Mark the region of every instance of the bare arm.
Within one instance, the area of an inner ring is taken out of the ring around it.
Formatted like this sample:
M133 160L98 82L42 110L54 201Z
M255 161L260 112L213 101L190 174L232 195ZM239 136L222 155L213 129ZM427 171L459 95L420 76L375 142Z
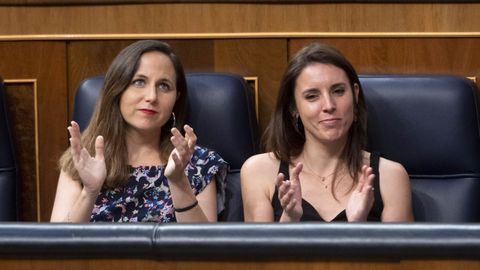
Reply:
M95 200L98 194L94 194L90 193L83 188L80 182L73 180L69 175L62 171L60 174L53 208L50 222L89 222Z
M174 207L177 209L185 208L185 211L176 211L175 214L178 222L214 222L217 220L216 191L215 181L210 182L205 189L196 197L185 173L185 168L192 156L197 138L192 128L187 125L184 128L186 132L184 138L176 128L172 128L172 134L171 141L175 148L171 154L165 170L165 175L168 179ZM197 200L199 205L194 205ZM190 208L191 205L195 207Z
M270 154L261 154L250 157L243 165L241 169L241 188L244 213L244 218L246 222L273 222L274 216L273 209L271 205L271 195L275 185L274 181L276 177L276 170L278 170L278 162L275 163L272 158L268 156Z
M380 186L381 193L384 205L384 207L381 218L383 222L409 222L413 221L413 213L411 201L411 191L409 175L401 164L382 158L380 161L379 168L381 177Z
M95 143L95 157L92 157L88 151L83 147L80 136L80 130L78 124L72 121L71 125L68 129L70 136L70 149L75 167L79 174L81 182L73 180L68 174L63 171L60 173L54 205L51 218L51 222L88 222L97 196L105 180L106 174L106 168L104 160L104 142L101 136L97 137Z

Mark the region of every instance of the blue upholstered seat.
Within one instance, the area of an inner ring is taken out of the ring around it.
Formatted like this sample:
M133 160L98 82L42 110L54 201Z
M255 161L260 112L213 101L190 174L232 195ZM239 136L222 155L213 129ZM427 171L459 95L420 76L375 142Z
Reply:
M472 81L462 77L434 75L366 75L360 77L368 109L368 132L370 149L380 151L385 157L403 163L410 176L412 185L414 214L417 221L441 222L480 222L480 144L479 116L477 99L478 89Z

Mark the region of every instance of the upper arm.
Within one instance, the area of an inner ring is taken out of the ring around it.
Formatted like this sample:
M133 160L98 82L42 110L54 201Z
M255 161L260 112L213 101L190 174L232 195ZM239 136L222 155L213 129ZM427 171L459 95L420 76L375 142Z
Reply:
M62 170L60 174L57 186L56 194L51 216L51 222L63 222L67 220L67 216L81 192L82 191L82 187L79 181L74 180L66 173Z
M244 213L244 219L248 222L273 222L273 209L271 205L271 200L270 195L274 187L274 181L276 174L272 159L266 154L260 154L249 158L243 165L241 169L241 188Z
M380 162L379 167L381 178L380 185L380 189L383 201L384 207L382 214L382 222L409 222L413 221L413 213L411 199L411 189L409 176L405 169L401 164L388 160L382 158Z
M216 180L214 179L206 186L202 192L201 192L196 196L198 203L209 222L213 222L217 221L217 213L216 190Z

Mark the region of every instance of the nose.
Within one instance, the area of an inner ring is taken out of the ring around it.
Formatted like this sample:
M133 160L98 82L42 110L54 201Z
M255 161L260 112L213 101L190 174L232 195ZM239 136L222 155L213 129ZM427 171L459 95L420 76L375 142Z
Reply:
M145 100L150 103L153 103L157 101L157 90L155 85L149 85L145 90Z
M326 95L324 99L323 108L322 108L324 112L331 113L335 111L336 109L336 104L334 98L330 95Z

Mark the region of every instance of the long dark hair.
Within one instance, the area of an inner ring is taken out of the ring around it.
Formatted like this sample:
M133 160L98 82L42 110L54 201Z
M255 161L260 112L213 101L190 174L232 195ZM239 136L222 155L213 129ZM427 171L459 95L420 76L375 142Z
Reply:
M176 81L177 99L173 109L175 116L175 125L180 131L184 124L187 116L187 88L184 70L179 58L175 55L168 44L160 41L152 40L142 40L133 43L122 50L116 57L108 69L96 106L89 124L82 134L82 143L90 153L94 153L96 136L101 135L105 138L105 161L107 169L107 175L104 186L113 187L125 184L128 180L128 153L126 145L126 131L127 125L120 112L120 100L122 93L126 90L138 68L141 56L148 52L156 51L165 55L172 61L176 75ZM172 116L161 129L160 146L160 153L162 158L166 160L173 149L170 139L170 130L174 124ZM60 168L79 181L78 172L75 170L70 152L66 150L58 163Z
M305 143L305 131L300 119L298 119L293 115L296 110L294 91L297 79L301 72L308 66L317 63L328 64L333 65L343 70L348 77L352 92L356 83L359 87L358 100L355 100L357 96L353 93L354 103L354 120L348 132L348 138L341 157L347 165L350 174L355 181L357 181L357 172L359 172L362 165L362 151L365 147L366 143L366 129L367 115L363 92L357 73L351 64L339 51L332 47L325 44L313 43L301 49L289 62L285 72L282 78L276 105L273 115L265 132L263 139L265 150L269 152L273 152L277 159L290 162L292 158L297 157L301 154Z

